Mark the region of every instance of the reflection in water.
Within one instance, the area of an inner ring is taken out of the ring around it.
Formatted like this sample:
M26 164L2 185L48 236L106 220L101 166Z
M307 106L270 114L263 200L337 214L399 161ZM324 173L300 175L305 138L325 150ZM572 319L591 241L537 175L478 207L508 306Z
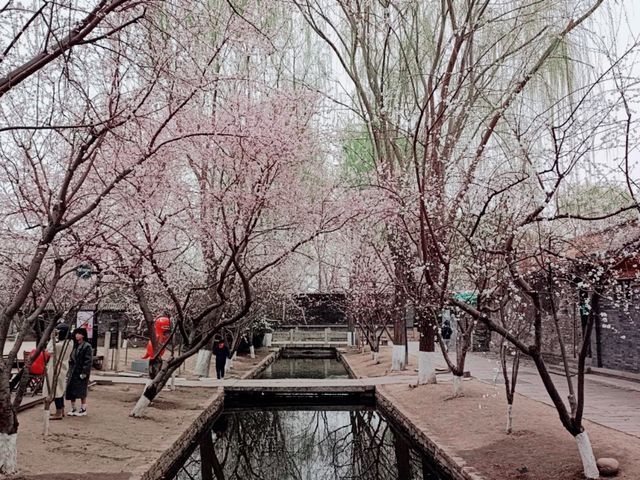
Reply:
M342 363L336 359L308 358L281 358L267 367L264 371L258 378L270 379L297 378L349 378L348 373Z
M379 414L372 410L350 411L308 411L247 410L222 414L214 425L200 440L199 445L175 476L175 480L333 480L435 480L444 479L432 471L425 457L409 447L403 437L397 434Z

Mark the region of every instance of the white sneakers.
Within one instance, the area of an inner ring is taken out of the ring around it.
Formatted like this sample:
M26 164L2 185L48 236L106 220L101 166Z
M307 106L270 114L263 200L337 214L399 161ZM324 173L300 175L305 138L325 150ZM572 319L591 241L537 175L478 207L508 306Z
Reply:
M80 411L74 408L67 412L67 416L85 416L87 415L87 411L85 408L81 408Z

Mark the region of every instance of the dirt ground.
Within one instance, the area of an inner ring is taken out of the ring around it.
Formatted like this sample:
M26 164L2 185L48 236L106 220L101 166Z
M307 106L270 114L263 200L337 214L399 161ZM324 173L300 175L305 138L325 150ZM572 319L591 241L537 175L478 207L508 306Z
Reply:
M20 427L18 437L20 474L12 480L78 480L87 478L98 480L129 480L131 471L139 471L159 457L217 394L217 389L195 388L179 388L175 391L164 391L148 410L146 418L133 420L128 414L142 391L142 385L96 385L89 394L89 416L79 418L73 417L51 423L51 435L42 437L42 407L34 407L19 414ZM451 453L462 458L488 480L577 480L581 478L581 467L574 440L562 427L554 408L518 395L514 404L514 434L504 434L506 403L502 386L495 387L475 380L464 381L465 397L452 399L452 385L440 374L440 384L410 388L405 385L392 385L381 387L389 398L423 430ZM640 439L590 422L585 422L597 457L615 457L620 461L621 471L617 478L640 480ZM390 349L383 349L380 364L373 364L369 354L348 353L347 360L359 376L382 376L390 364ZM257 358L240 357L235 363L231 376L238 377L254 368L269 352L265 349L257 351ZM180 376L190 377L195 359L191 359ZM128 362L140 356L140 352L129 350ZM405 374L416 374L410 368Z
M128 415L143 390L143 385L97 385L91 388L88 399L88 415L84 417L67 417L61 421L50 421L50 436L42 436L43 410L41 405L19 413L18 452L19 475L10 478L14 480L77 480L81 479L104 480L126 480L130 478L130 473L150 464L168 448L218 394L217 388L194 388L180 387L175 391L163 390L148 409L145 418L135 420ZM266 348L256 351L256 359L238 356L228 377L239 377L251 370L270 353ZM195 359L190 359L181 376L190 377ZM129 350L129 360L141 357L139 352Z
M468 465L473 467L487 480L576 480L584 478L575 440L562 426L554 408L517 394L514 404L514 433L506 435L506 400L503 385L493 386L471 379L463 383L464 397L452 398L452 386L448 375L438 375L438 385L427 385L411 388L406 385L390 385L381 387L394 404L418 426L450 453L462 458ZM615 457L620 463L619 479L640 480L640 439L585 420L585 427L592 442L596 458ZM345 356L357 376L382 376L391 363L391 348L381 350L380 364L374 364L369 354L350 353ZM405 374L416 374L411 367Z

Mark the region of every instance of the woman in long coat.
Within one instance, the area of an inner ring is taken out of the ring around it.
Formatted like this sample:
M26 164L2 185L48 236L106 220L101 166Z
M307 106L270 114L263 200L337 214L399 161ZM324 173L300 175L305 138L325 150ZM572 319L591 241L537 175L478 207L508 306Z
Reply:
M84 416L87 414L86 401L88 389L89 378L92 364L93 352L91 346L87 341L87 332L85 328L80 327L74 331L74 335L76 342L71 353L69 360L69 364L68 379L66 389L66 399L71 401L71 409L68 413L69 416ZM81 406L80 410L76 410L76 401L79 397L81 401Z
M55 403L56 414L50 417L53 420L58 420L64 418L64 396L67 380L68 364L72 348L72 341L69 335L69 326L63 323L59 323L56 327L54 336L49 346L49 350L52 355L50 360L47 365L47 374L48 380L45 385L45 395L51 395Z

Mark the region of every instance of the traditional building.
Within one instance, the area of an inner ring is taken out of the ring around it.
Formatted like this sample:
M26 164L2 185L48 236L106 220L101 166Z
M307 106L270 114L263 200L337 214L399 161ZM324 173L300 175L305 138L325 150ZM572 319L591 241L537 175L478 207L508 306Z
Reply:
M591 366L596 367L640 373L640 257L638 247L640 243L640 226L637 221L631 221L591 234L576 238L567 243L568 247L558 254L558 263L567 269L564 275L571 280L558 284L552 292L546 292L549 306L549 293L555 295L559 325L555 325L548 305L544 308L549 313L545 318L545 351L552 355L560 354L557 329L561 335L569 357L577 358L588 318L590 305L595 309L595 320L588 357ZM594 300L594 283L598 285L599 294Z

